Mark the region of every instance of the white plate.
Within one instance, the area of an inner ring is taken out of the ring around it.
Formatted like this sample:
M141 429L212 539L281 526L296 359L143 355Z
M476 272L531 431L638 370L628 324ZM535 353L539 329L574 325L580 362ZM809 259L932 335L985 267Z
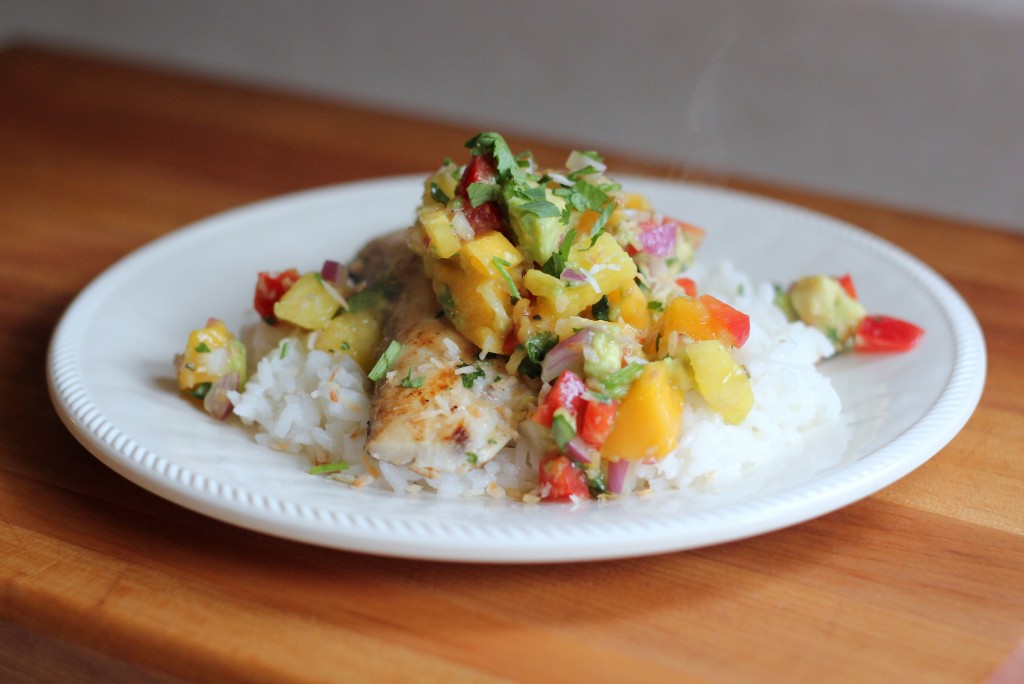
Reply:
M785 281L809 273L854 273L861 297L870 310L911 319L928 331L920 347L908 355L844 356L822 366L840 394L851 439L841 460L794 478L772 480L758 491L721 499L698 498L684 493L577 505L530 505L490 499L472 500L358 491L333 481L309 475L306 459L257 447L246 430L214 421L178 396L171 361L189 331L215 315L236 328L243 321L258 270L286 268L317 269L325 258L348 259L369 237L407 225L418 201L422 176L389 178L309 191L232 210L172 233L127 256L96 279L70 306L53 335L48 360L50 392L59 414L78 440L102 461L138 485L193 510L242 527L323 546L394 556L479 562L552 562L624 557L693 548L747 537L804 521L854 502L897 480L938 452L962 427L979 401L986 365L983 335L972 313L952 287L922 263L884 241L828 217L769 200L711 188L640 178L620 178L626 188L645 193L659 210L705 227L708 236L700 258L710 263L727 257L756 280Z

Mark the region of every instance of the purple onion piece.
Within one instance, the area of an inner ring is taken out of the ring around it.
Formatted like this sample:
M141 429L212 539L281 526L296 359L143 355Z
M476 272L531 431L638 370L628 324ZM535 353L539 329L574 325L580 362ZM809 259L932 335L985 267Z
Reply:
M678 224L672 221L666 221L659 224L651 222L644 222L640 224L641 231L639 237L644 253L657 258L665 258L674 253L677 238Z
M585 274L578 269L569 267L563 269L562 273L560 274L560 278L564 280L583 283L588 282Z
M593 329L586 328L564 340L547 352L541 364L541 379L545 382L550 382L559 376L566 370L571 370L575 372L582 371L584 361L583 349L591 340L594 334Z
M331 260L325 260L321 272L322 278L333 285L341 285L347 277L346 269L337 261Z
M224 420L230 415L233 409L233 405L228 397L228 391L238 391L240 384L240 373L232 372L215 380L211 385L203 401L204 410L219 420Z
M608 473L607 486L610 493L618 495L622 494L627 472L629 468L629 461L622 459L615 461L610 461L608 467Z
M579 463L592 463L589 453L589 448L585 441L577 435L570 440L566 445L565 449L570 458Z

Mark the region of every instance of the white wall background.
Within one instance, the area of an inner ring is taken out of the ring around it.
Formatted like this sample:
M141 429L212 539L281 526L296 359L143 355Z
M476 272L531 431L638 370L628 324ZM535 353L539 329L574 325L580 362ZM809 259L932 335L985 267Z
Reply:
M746 175L1024 231L1024 0L632 0L628 2L569 0L394 2L251 0L1 0L0 45L19 39L51 40L296 89L457 119L489 128L513 128L604 150L622 150L687 166Z

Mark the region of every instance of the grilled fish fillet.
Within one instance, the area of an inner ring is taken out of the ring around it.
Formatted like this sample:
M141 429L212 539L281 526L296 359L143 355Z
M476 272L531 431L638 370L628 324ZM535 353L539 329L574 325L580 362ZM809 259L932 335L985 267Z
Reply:
M368 280L375 280L390 269L402 287L384 330L384 345L394 339L402 345L402 351L386 376L375 384L366 449L375 459L408 467L427 478L446 473L462 474L491 460L501 449L516 438L518 424L526 417L534 393L519 377L505 373L503 362L479 360L477 348L452 327L441 311L418 257L407 247L401 232L372 241L361 251L355 268Z

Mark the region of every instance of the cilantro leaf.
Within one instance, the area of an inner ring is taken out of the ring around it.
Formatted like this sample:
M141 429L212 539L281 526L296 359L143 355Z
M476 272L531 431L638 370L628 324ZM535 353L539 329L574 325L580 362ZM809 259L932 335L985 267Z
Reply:
M430 184L430 197L435 201L446 206L450 200L448 196L435 181Z
M368 378L375 382L379 381L384 376L400 355L402 350L402 345L393 339L377 361L368 374Z

